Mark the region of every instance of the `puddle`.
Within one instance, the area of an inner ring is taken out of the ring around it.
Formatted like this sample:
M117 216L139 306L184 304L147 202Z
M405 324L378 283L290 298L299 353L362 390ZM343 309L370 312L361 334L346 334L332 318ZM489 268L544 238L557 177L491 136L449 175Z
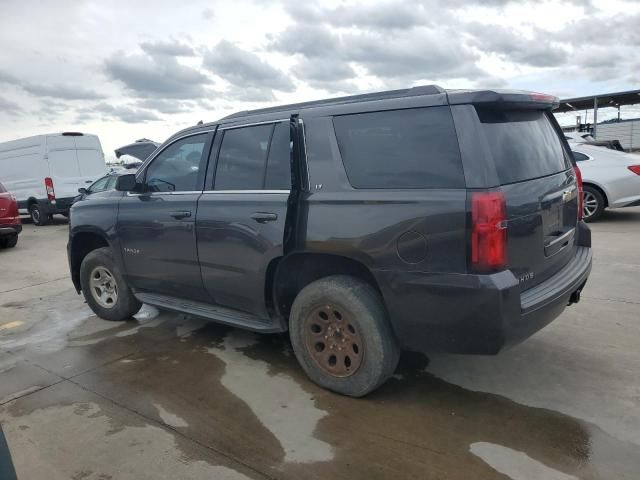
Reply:
M504 474L513 480L578 480L578 477L559 472L531 458L524 453L516 451L510 448L485 442L473 443L470 447L470 452L482 459L489 465L499 472Z
M270 365L264 361L253 359L243 354L243 350L257 343L257 335L237 330L232 330L224 338L222 345L208 349L209 353L216 356L225 362L226 368L221 380L222 385L247 404L262 423L275 435L285 452L284 462L304 463L330 461L333 457L331 445L315 438L313 434L318 422L327 415L326 411L316 408L312 395L306 392L288 375L284 373L269 375Z

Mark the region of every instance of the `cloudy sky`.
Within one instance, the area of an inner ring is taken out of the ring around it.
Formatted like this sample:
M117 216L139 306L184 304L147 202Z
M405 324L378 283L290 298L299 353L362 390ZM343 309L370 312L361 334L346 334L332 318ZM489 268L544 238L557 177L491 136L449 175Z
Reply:
M640 0L575 0L532 2L503 0L341 1L290 0L270 1L235 0L135 2L131 0L0 0L0 141L47 132L77 130L99 134L108 159L113 157L113 149L144 136L161 142L172 133L199 120L212 121L234 111L332 96L433 83L449 88L516 88L546 92L566 97L640 88ZM640 116L640 108L622 109L625 117ZM571 115L561 121L572 123L575 117Z

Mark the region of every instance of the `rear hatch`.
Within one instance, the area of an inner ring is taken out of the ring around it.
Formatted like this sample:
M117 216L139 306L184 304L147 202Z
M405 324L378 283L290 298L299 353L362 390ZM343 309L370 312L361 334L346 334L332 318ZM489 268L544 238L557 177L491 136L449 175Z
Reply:
M561 140L550 110L530 109L489 108L477 106L476 110L480 121L482 134L486 140L493 160L500 188L505 200L507 236L507 266L519 280L523 291L544 281L557 272L573 258L575 250L579 202L577 181L569 155Z

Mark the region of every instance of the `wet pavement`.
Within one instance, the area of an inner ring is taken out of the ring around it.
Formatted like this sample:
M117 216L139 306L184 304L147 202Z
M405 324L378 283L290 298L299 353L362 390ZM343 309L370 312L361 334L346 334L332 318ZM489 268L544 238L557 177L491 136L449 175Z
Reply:
M285 335L257 335L146 307L133 322L113 323L96 318L72 288L66 272L66 224L37 228L27 224L17 249L0 251L0 419L19 479L170 479L323 478L350 479L405 478L428 479L640 479L640 300L636 292L640 281L640 208L608 213L603 222L593 225L595 254L593 273L581 303L566 310L560 318L526 342L496 357L404 354L396 375L384 387L363 399L351 399L326 392L308 381L296 362Z

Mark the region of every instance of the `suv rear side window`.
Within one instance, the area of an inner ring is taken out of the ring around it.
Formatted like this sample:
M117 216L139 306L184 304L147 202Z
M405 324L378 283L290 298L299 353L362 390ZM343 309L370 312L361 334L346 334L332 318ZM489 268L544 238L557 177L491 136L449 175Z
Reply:
M351 185L356 188L463 188L465 184L457 137L449 107L434 107L387 111L339 116L333 118L334 127L342 159Z
M215 182L215 190L233 190L290 189L290 140L289 125L285 123L279 123L229 129L224 132L216 169Z
M498 176L501 184L508 184L555 174L570 168L567 162L559 137L545 112L537 110L516 111L483 109L478 108L477 111L485 137L491 150Z

